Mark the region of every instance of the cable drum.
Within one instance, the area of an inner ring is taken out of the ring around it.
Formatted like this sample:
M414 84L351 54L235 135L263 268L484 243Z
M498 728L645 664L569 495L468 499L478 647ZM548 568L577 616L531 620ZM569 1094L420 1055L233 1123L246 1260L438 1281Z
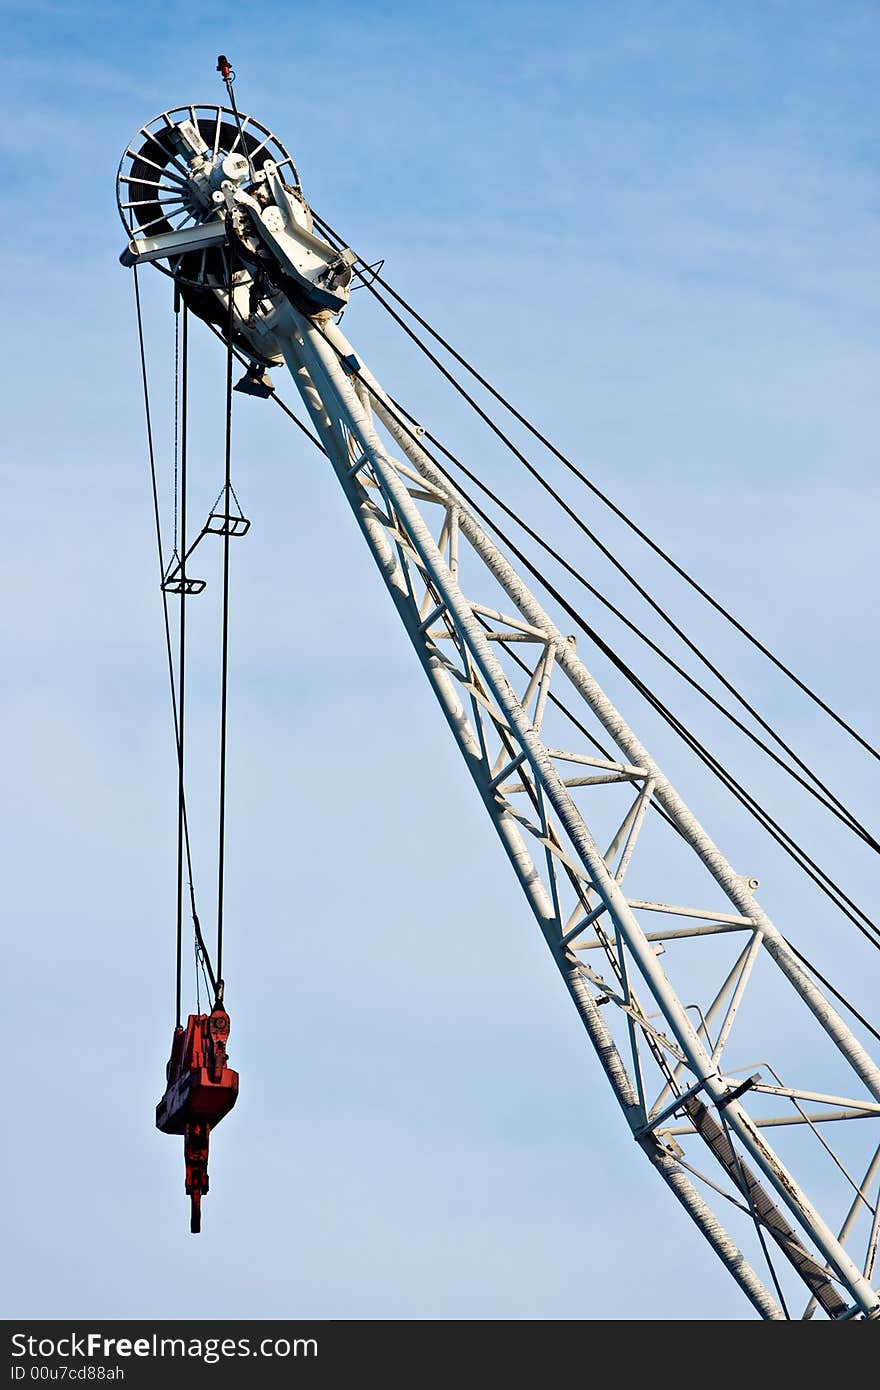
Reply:
M117 201L121 219L131 239L138 240L201 225L218 215L206 191L206 179L219 183L224 160L237 154L246 156L252 172L260 171L267 161L273 161L290 192L300 193L300 179L293 159L279 139L254 117L240 113L240 129L233 109L215 104L184 105L163 112L141 127L124 151L117 175ZM209 248L169 258L166 264L157 261L158 269L196 290L228 285L229 270L225 248ZM207 149L196 180L195 164L176 140L175 128L188 121L198 132Z

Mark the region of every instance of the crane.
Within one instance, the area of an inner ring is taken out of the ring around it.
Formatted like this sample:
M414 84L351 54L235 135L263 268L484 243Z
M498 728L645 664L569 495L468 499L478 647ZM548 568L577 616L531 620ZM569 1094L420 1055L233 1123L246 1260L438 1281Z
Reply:
M804 1317L880 1319L875 1278L880 1216L880 1069L857 1022L849 1023L808 962L757 902L757 879L735 870L584 663L575 636L561 630L439 455L434 439L386 390L338 325L364 264L309 207L292 156L268 127L237 109L229 60L217 61L230 101L166 109L141 128L122 156L116 185L128 242L119 259L129 268L152 263L172 279L179 301L226 343L229 371L235 356L247 367L237 389L260 397L274 394L271 369L286 369L376 566L630 1132L639 1148L761 1318L791 1318L798 1295L806 1299ZM248 525L232 508L227 453L226 499L206 527L229 539ZM164 579L184 605L198 591L184 549ZM217 1010L223 1001L219 962L215 978Z

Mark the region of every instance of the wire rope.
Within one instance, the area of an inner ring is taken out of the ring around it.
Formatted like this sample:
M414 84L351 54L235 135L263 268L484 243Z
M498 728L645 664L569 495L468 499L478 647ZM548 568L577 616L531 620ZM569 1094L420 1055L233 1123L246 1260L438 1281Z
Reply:
M880 752L764 644L600 488L499 391L386 281L371 264L358 257L362 270L357 271L362 283L484 420L513 452L521 457L515 447L465 390L386 302L375 288L376 282L452 357L603 504L666 564L810 699L875 758L880 762ZM314 214L317 225L339 243L340 238L326 222ZM695 653L703 659L698 649Z

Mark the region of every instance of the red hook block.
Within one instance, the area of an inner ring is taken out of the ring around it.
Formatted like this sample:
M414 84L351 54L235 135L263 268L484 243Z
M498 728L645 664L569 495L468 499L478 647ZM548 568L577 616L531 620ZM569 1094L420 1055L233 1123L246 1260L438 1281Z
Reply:
M189 1015L186 1029L179 1026L174 1031L171 1054L166 1070L167 1088L156 1109L156 1126L163 1133L183 1135L186 1170L186 1191L191 1199L191 1231L196 1234L200 1229L202 1195L208 1191L208 1154L211 1129L234 1107L238 1094L239 1074L228 1066L226 1044L230 1029L229 1015L218 1004L210 1014Z

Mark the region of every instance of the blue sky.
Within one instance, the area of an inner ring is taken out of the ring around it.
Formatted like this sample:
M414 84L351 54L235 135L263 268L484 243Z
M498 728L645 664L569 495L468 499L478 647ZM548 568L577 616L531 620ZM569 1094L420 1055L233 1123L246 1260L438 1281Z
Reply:
M234 552L227 959L232 1059L242 1075L241 1103L216 1134L201 1238L189 1237L179 1144L152 1129L172 1026L175 781L129 275L122 270L113 178L126 141L163 107L221 98L216 53L233 58L239 104L277 131L296 157L307 197L367 258L385 256L387 278L875 743L878 306L878 10L863 3L710 3L350 5L309 13L271 0L260 8L199 3L138 18L129 6L3 3L7 121L3 127L6 391L2 451L6 567L4 713L7 993L10 1234L3 1303L9 1317L743 1318L750 1308L659 1185L628 1137L332 478L267 405L237 400L235 483L253 530ZM874 812L870 767L565 483L579 506L867 818ZM560 526L376 310L356 294L344 327L388 387L543 526ZM780 915L792 905L789 869L611 675L608 687L735 862L760 869L763 897ZM216 719L215 609L207 598L194 636L191 746L197 871L210 903ZM822 847L869 908L877 896L874 869L686 697L675 704L812 846ZM222 356L193 325L193 505L207 507L222 482ZM164 485L168 485L170 317L166 280L143 275ZM849 930L815 931L818 956L869 1004L877 991ZM673 698L665 676L639 655L639 667ZM216 1285L202 1272L223 1253Z

